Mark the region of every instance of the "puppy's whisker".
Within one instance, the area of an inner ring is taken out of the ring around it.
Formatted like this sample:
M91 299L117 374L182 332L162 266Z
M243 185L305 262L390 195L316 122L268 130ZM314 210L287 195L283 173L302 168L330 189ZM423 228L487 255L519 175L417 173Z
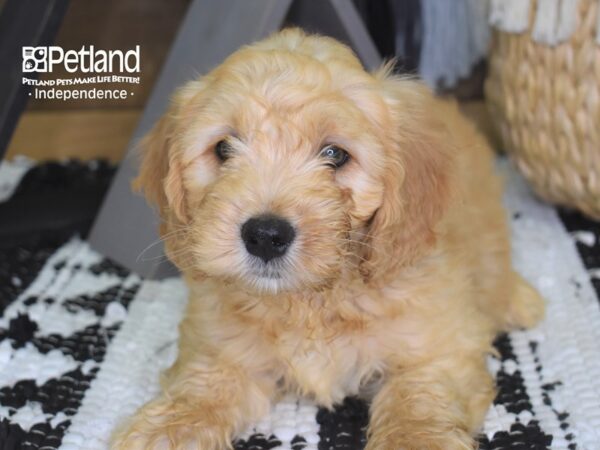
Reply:
M146 260L142 258L144 258L144 254L157 245L164 243L163 239L159 238L151 243L141 251L138 255L136 259L136 262L142 261Z
M181 236L182 233L188 232L188 227L185 227L185 229L178 230L174 230L164 234L156 240L151 243L140 252L137 257L136 262L141 261L145 253L154 247L160 244L164 244L167 240L176 238Z
M140 261L147 262L152 261L163 262L169 260L169 257L165 254L163 252L163 254L151 257L141 257L137 260Z
M182 256L190 252L190 249L186 248L174 252L170 252L168 255L165 253L156 256L150 257L143 257L139 259L142 261L152 261L161 260L165 261L170 259L172 257L178 256Z

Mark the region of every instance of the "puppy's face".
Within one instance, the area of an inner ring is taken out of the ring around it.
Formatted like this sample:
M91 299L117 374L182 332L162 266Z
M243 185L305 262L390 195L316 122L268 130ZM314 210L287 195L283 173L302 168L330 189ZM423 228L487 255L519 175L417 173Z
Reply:
M175 244L166 245L174 260L181 268L242 286L246 289L272 293L292 290L321 289L346 276L352 276L363 263L373 258L375 230L400 219L389 216L401 210L398 194L385 192L395 190L405 180L403 163L393 155L398 144L388 99L382 93L382 80L365 72L348 48L330 39L307 37L297 32L289 32L237 52L221 66L200 81L190 83L178 93L173 107L146 141L147 150L139 183L160 206L167 228L183 229L186 235ZM384 212L386 195L398 204L390 211Z
M366 223L381 203L383 192L382 173L385 160L383 145L373 125L325 64L290 53L275 61L262 52L248 52L220 68L212 80L189 101L190 122L181 129L182 169L195 266L209 276L225 278L261 290L273 291L319 287L330 283L339 276L346 266L357 263L352 239L358 239L351 231L364 229Z

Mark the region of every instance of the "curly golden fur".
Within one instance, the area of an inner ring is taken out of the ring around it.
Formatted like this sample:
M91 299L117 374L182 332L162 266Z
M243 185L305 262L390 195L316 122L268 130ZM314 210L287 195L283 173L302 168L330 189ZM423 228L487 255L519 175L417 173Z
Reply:
M292 390L329 408L349 395L372 392L368 450L473 449L476 432L495 393L485 361L495 335L501 330L535 325L543 313L543 301L511 268L509 239L501 197L501 184L493 173L491 152L483 139L459 114L455 105L436 99L420 82L391 75L389 66L368 74L350 49L336 41L291 28L238 51L209 74L184 86L175 96L169 110L142 143L143 159L137 185L159 209L167 254L182 271L190 287L190 301L182 324L178 362L162 377L163 394L143 407L114 434L113 449L227 449L235 435L265 414L280 393ZM248 218L264 213L277 214L292 223L298 237L274 268L250 258L240 236L240 227ZM329 143L345 148L351 160L336 171L319 157L319 150ZM215 154L216 142L227 139L233 155L222 164Z

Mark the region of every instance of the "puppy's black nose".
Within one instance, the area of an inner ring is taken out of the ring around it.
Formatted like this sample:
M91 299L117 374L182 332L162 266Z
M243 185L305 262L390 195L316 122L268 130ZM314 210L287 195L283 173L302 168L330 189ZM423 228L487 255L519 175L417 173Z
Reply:
M246 248L249 253L262 259L265 263L273 259L284 255L290 245L295 237L295 232L291 224L284 219L273 215L262 215L251 218L242 225L241 234L243 240Z

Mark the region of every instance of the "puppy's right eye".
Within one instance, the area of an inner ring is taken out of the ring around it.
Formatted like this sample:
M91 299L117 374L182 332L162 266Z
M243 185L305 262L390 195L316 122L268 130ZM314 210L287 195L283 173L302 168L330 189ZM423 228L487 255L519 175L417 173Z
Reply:
M228 158L232 156L233 152L233 148L227 140L220 140L215 146L215 153L220 162L225 162Z

